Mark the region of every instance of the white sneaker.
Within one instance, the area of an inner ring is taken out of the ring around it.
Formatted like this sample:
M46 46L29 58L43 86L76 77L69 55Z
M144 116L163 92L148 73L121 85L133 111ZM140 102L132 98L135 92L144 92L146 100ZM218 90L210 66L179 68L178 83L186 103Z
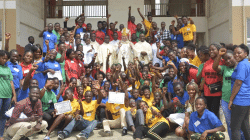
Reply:
M77 140L87 140L87 138L82 134L78 134L77 136L76 134Z

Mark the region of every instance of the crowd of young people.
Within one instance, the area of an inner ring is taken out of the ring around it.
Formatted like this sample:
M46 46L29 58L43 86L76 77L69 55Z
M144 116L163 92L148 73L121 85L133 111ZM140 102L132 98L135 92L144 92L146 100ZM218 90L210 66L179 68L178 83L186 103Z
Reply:
M229 137L233 140L250 140L249 116L250 100L250 65L248 61L249 49L245 44L237 45L214 43L208 46L196 46L196 26L191 18L183 17L179 19L176 15L177 26L173 20L167 30L165 21L161 23L161 28L158 28L151 15L146 18L142 15L139 8L137 10L143 21L136 24L135 17L131 15L131 7L129 7L128 22L127 29L122 23L117 30L118 22L109 22L110 15L107 16L107 21L98 21L96 30L92 30L92 24L85 24L85 18L83 14L76 18L75 26L67 27L68 18L65 19L63 29L58 22L54 24L49 23L39 35L43 40L43 44L34 44L35 40L31 35L28 39L29 44L25 46L25 53L21 56L17 50L9 50L9 41L11 41L11 34L7 32L5 50L0 50L0 134L0 140L4 140L3 133L15 140L27 140L29 136L37 133L41 134L45 129L49 130L43 140L49 140L51 132L58 128L58 138L63 139L69 137L74 129L81 132L76 136L78 140L89 139L94 129L100 129L99 134L104 137L112 137L113 133L111 129L122 128L122 136L127 135L127 131L132 131L134 139L138 140L146 137L156 140L160 140L170 132L174 132L177 136L193 140L224 140L226 136L222 132L226 130L219 118L219 108L222 107L226 121ZM70 101L72 111L58 115L53 103ZM109 92L125 93L124 104L109 103ZM177 123L169 116L180 113L185 117L174 119L183 119L182 125ZM5 115L11 105L14 109L10 118Z

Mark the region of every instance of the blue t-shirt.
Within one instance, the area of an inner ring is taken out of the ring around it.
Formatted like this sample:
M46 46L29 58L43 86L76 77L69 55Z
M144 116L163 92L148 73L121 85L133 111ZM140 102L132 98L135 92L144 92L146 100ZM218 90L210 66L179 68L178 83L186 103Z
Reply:
M108 102L108 97L104 98L103 98L101 102L102 103L106 104L107 100Z
M173 82L171 79L168 83L168 92L170 92L174 98L175 96L176 98L176 94L174 93ZM177 79L177 75L176 77L173 79Z
M197 111L193 112L190 117L189 126L189 130L196 133L202 134L205 130L209 130L219 127L223 125L216 115L212 112L207 109L205 109L203 114L201 118L198 117L198 115ZM213 134L208 134L208 136L210 136Z
M51 32L47 31L46 30L43 34L43 52L46 53L47 51L47 47L45 43L45 40L49 40L49 49L52 50L50 49L55 49L55 45L57 42L57 36Z
M179 69L178 65L179 67L179 62L180 60L178 56L176 56L176 62L174 61L172 61L175 65L177 69Z
M23 90L22 87L19 91L18 97L17 98L17 102L18 102L28 97L29 97L29 91L30 91L28 87L26 90Z
M243 59L245 60L240 61L232 74L231 87L231 91L233 88L233 86L235 82L235 80L241 80L242 82L242 84L239 91L235 97L233 101L233 104L241 106L250 106L250 73L250 62L249 64L248 59Z
M177 36L176 34L176 39L178 46L178 48L183 48L184 46L183 35L182 34L178 34ZM184 23L181 27L181 28L185 26Z
M182 97L181 97L177 95L175 96L178 98L182 105L185 105L186 101L189 100L189 96L187 92L188 91L184 91L184 93Z
M166 63L170 60L168 56L162 56L163 60L164 59Z
M41 62L37 64L38 66L37 70L36 70L34 75L32 79L36 79L38 82L38 86L40 89L44 87L46 82L46 76L42 73L44 70L44 64L46 63L43 62Z
M107 28L100 30L106 34L104 35L107 35L106 30Z
M142 100L141 96L140 98L139 96L136 100L132 95L132 93L131 95L129 91L128 93L129 99L131 98L135 99L135 102L139 100Z
M59 90L56 90L52 89L52 91L55 93L56 97L59 93ZM58 98L57 102L62 102L63 100L62 95L60 95L59 100Z
M22 67L18 64L16 62L15 64L9 61L7 62L6 63L6 67L7 65L10 69L13 76L13 81L15 89L21 88L20 87L20 80L23 79Z
M75 33L76 34L80 34L81 33L86 32L86 29L82 28L78 28ZM82 39L82 38L81 37L81 39Z

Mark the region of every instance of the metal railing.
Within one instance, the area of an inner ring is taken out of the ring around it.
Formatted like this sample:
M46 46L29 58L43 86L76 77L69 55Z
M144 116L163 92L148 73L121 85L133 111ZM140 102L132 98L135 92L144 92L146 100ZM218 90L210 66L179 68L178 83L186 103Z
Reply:
M172 17L176 15L181 16L205 16L205 3L171 3L167 4L158 4L152 5L150 4L144 5L144 15L152 14L152 16L165 16Z

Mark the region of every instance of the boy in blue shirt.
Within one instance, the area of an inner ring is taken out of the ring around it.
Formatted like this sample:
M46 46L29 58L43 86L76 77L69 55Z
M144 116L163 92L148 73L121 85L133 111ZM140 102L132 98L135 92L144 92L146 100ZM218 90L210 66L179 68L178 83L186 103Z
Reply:
M58 90L59 84L59 80L56 76L54 79L53 77L54 83L54 85L52 90L55 94L57 99L57 102L62 102L63 100L62 94L66 86L62 85L61 84L60 90Z
M189 126L189 135L191 140L223 140L225 139L225 135L221 132L225 132L225 128L221 122L215 114L206 109L207 103L205 98L203 97L198 97L195 102L195 106L197 111L193 112L190 117Z

